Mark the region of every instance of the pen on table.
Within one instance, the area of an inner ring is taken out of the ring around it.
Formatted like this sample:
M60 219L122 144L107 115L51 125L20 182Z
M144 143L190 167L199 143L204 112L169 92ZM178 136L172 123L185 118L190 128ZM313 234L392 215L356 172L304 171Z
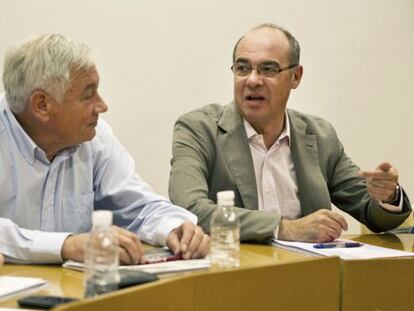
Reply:
M314 248L322 249L335 248L348 248L359 247L363 245L362 243L354 242L341 242L337 243L333 242L334 243L321 243L313 245Z
M159 263L173 261L179 260L183 260L182 254L178 254L176 255L170 255L165 257L161 257L159 258L147 260L147 261L142 264L148 264Z

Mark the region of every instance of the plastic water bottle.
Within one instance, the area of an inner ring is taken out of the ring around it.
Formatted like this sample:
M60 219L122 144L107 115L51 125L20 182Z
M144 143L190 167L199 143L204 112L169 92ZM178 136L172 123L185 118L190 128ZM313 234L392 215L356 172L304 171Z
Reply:
M118 242L111 228L113 215L111 211L94 211L92 217L93 229L86 244L85 255L85 272L84 277L85 297L92 297L115 290L117 289L120 278L118 271L119 259L118 246Z
M234 211L234 191L222 191L217 193L217 207L213 213L210 223L210 235L211 239L210 256L211 268L230 268L239 267L240 263L240 228L238 216Z

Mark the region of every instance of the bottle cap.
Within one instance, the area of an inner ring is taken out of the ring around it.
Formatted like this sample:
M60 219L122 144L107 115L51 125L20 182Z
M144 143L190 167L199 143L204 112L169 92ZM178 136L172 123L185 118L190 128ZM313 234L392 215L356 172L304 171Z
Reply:
M219 201L223 201L234 200L235 194L234 196L234 191L230 190L226 191L221 191L217 193L217 200Z
M108 227L112 225L113 217L113 215L111 211L106 210L102 210L100 211L94 211L92 214L92 221L93 227Z

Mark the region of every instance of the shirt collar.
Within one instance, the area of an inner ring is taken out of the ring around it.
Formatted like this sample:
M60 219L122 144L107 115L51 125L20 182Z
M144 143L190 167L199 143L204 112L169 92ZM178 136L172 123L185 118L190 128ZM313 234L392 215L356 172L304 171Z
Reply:
M7 104L6 104L4 109L6 120L10 128L10 131L13 137L17 147L20 152L28 162L32 164L34 160L36 150L38 147L34 142L28 135L21 126Z
M286 138L290 147L290 134L291 136L290 127L290 122L287 111L285 109L285 118L284 127L282 132L278 138L277 141L281 141ZM247 138L250 142L254 136L261 136L261 134L258 134L254 128L252 126L247 120L243 118L243 122L245 129Z

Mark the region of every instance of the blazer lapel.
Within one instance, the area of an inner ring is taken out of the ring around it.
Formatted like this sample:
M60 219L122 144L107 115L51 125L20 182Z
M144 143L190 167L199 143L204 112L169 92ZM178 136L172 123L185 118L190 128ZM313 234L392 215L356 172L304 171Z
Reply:
M326 182L320 171L319 162L317 141L315 135L310 135L306 134L306 123L301 119L295 115L293 111L288 110L291 126L291 152L296 174L298 186L299 198L303 215L307 215L323 207L322 203L327 201L324 197L326 190Z
M233 101L232 103L226 106L220 120L219 119L218 125L222 130L218 137L218 141L219 147L223 154L224 159L236 184L243 202L244 207L250 209L258 209L258 204L257 189L252 158L251 155L248 142L243 124L242 119Z

